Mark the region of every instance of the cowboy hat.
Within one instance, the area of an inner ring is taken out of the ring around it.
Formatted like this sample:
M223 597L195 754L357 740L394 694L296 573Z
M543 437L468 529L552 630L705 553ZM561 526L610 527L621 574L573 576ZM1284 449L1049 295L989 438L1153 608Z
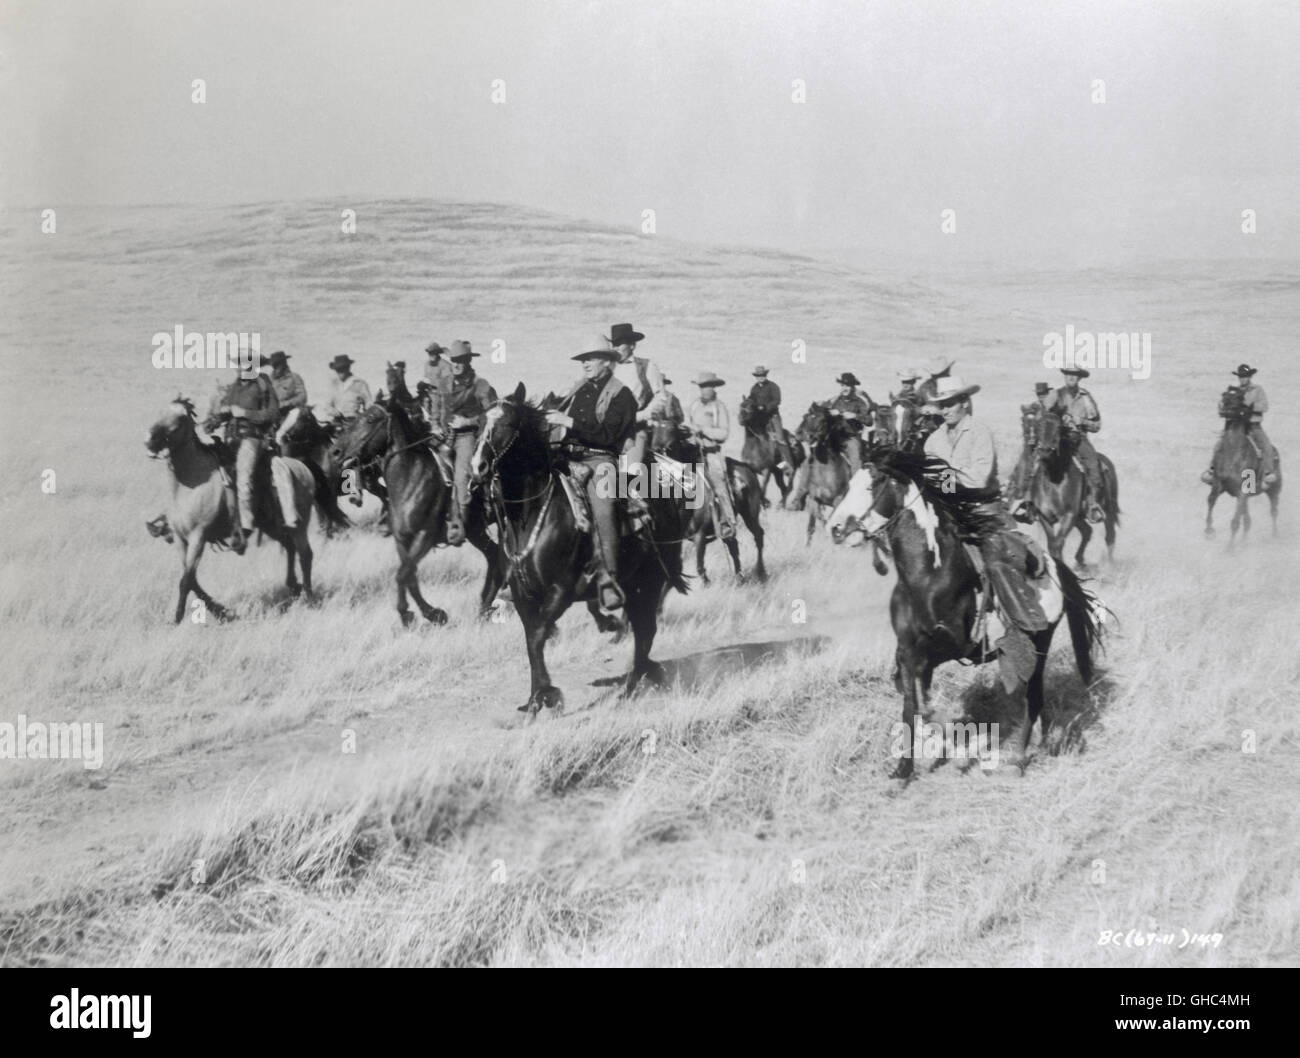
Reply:
M919 369L914 365L907 365L897 371L897 380L904 383L917 381L921 376Z
M1075 365L1066 365L1060 369L1062 374L1069 375L1075 375L1081 378L1090 376L1090 371Z
M662 385L666 386L674 384L671 378L664 376L662 379Z
M713 371L701 371L693 382L700 388L709 387L719 387L725 385L725 381L717 376Z
M948 372L955 364L955 360L944 354L940 354L930 359L929 367L929 378L936 378Z
M765 366L760 364L755 366L751 374L756 377L766 377L769 373L768 368Z
M619 355L609 343L609 339L603 335L599 335L590 342L589 348L570 358L576 361L584 361L592 359L604 359L612 362L619 359Z
M632 323L619 323L612 326L608 339L612 346L616 347L623 344L634 343L644 340L645 335L634 330Z
M447 351L439 344L435 341L432 341L426 346L424 351L428 354L441 354Z
M1041 381L1035 384L1035 394L1042 395L1051 392L1051 386L1046 382L1041 382Z
M273 365L284 364L290 358L288 354L282 350L278 350L271 353L268 362Z
M980 385L965 385L959 376L946 376L938 380L935 393L931 399L933 404L943 406L950 404L978 393L982 389Z
M840 385L857 386L862 384L852 372L845 372L836 379L836 384Z
M350 368L356 361L344 354L337 354L328 366L335 371Z
M457 340L452 343L448 351L450 360L454 362L460 361L468 363L470 359L481 355L472 351L469 342L465 340Z
M1257 373L1257 369L1253 368L1242 362L1233 373L1236 377L1250 377Z

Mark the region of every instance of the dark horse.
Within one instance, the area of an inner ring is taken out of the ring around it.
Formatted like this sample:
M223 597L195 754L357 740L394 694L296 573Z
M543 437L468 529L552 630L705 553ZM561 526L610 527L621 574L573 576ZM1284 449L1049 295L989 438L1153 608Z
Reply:
M302 407L280 439L281 455L301 461L309 468L315 481L315 501L320 521L328 538L338 530L347 528L351 525L337 503L343 476L333 456L334 429L321 424L308 408Z
M741 458L759 477L759 490L763 507L767 506L766 492L770 480L775 479L783 506L792 488L794 475L803 461L802 449L788 429L783 431L785 444L789 452L792 465L789 481L780 467L781 457L777 445L768 433L772 413L755 411L751 399L747 396L741 399L738 420L745 432Z
M361 507L363 493L368 491L386 505L383 519L387 518L387 490L382 477L381 463L387 440L380 442L377 448L374 442L377 435L386 438L386 433L379 435L375 432L381 427L386 430L387 408L382 402L377 402L349 422L337 429L326 458L332 476L330 482L335 494L346 494L354 506Z
M755 542L756 552L755 575L761 581L766 580L767 574L764 563L764 535L760 512L763 502L763 491L754 468L747 463L727 457L726 464L737 516L748 528ZM651 440L652 449L680 462L693 464L702 478L702 458L697 446L688 441L689 434L673 422L654 423ZM701 502L693 508L688 508L688 523L684 535L694 541L697 575L704 584L709 582L705 566L705 552L708 541L718 539L714 504ZM734 535L723 542L732 560L734 574L740 580L744 580L739 554L738 538Z
M811 543L819 516L823 516L837 504L846 491L851 474L848 458L842 452L850 434L842 419L832 414L828 404L814 402L803 418L795 436L807 447L808 474L808 502L807 543Z
M595 598L595 579L590 573L594 544L590 533L579 531L549 441L545 410L527 402L524 384L490 409L472 460L473 480L486 488L498 522L513 601L523 623L531 671L530 695L520 710L533 716L543 708L562 708L564 695L551 683L544 656L545 644L560 616L577 600ZM649 658L657 630L659 601L667 585L686 592L681 573L681 542L684 525L680 501L671 496L647 497L653 542L640 535L623 535L619 553L619 582L626 599L626 615L634 636L634 659L624 682L623 695L630 694L644 676L659 684L664 679L660 666Z
M348 446L340 455L341 465L347 469L380 459L383 477L387 486L386 507L399 562L396 575L398 612L403 624L409 626L414 618L407 604L408 591L426 620L442 625L448 618L444 611L428 604L418 589L418 564L434 545L446 542L446 518L451 486L449 471L433 452L427 431L413 421L400 401L391 400L385 404L375 403L357 420L366 427L348 433ZM482 504L471 504L466 519L466 539L484 555L488 568L480 595L479 617L487 616L505 577L498 546L488 534Z
M1263 491L1269 498L1273 532L1276 536L1278 506L1282 480L1280 453L1275 460L1276 481L1264 487L1261 455L1248 437L1246 421L1240 417L1226 420L1222 445L1212 470L1213 480L1207 500L1205 535L1208 539L1214 536L1212 521L1213 510L1219 495L1225 493L1236 499L1236 506L1230 525L1230 541L1234 542L1239 528L1244 536L1249 532L1251 524L1248 506L1249 498Z
M950 661L986 662L1001 658L1001 650L986 652L979 633L978 572L962 541L994 528L983 508L983 498L944 491L946 462L915 454L878 449L869 456L869 473L856 476L850 494L831 517L832 536L840 542L854 526L870 535L886 535L899 576L890 603L891 622L897 637L895 684L902 696L908 748L914 746L919 687L921 703L928 705L932 674L938 665ZM1061 593L1061 608L1069 626L1077 667L1085 684L1092 682L1092 648L1098 632L1093 616L1094 601L1062 560L1053 559ZM1005 663L1003 683L1023 695L1018 756L1021 762L1044 703L1044 674L1051 641L1060 616L1048 613L1049 627L1037 633L1018 633L1031 641L1034 655L1032 674L1023 679L1024 668L1013 671L1009 682ZM938 564L918 515L927 516L931 510L938 516L933 532L938 554ZM911 751L902 754L893 776L906 779L913 773Z
M150 429L145 447L156 457L166 452L173 495L165 518L181 552L183 568L174 620L181 622L191 590L218 619L228 619L230 614L201 588L197 579L197 566L207 543L219 545L228 537L238 517L222 476L222 447L200 444L195 429L195 409L191 402L179 395ZM295 596L304 590L308 599L312 598L312 552L307 533L315 484L307 467L294 459L278 458L273 463L264 454L255 472L255 525L284 547L287 558L286 586ZM288 528L284 513L286 508L295 515L296 527ZM301 588L295 574L295 556L302 570ZM226 461L226 473L234 473L233 459Z
M922 449L926 438L934 429L933 416L923 415L917 402L893 396L889 404L877 403L874 407L875 412L872 433L872 444L878 447L888 447L918 454Z
M1015 504L1015 510L1039 521L1046 532L1048 548L1053 558L1061 558L1069 533L1076 528L1081 536L1074 560L1080 568L1086 567L1085 552L1094 531L1085 516L1086 477L1075 457L1076 443L1065 428L1060 415L1049 410L1035 415L1028 413L1030 424L1026 424L1026 452L1020 457L1024 483L1022 497L1009 497ZM1098 453L1104 486L1103 495L1096 497L1104 513L1105 540L1109 554L1112 558L1120 512L1116 470L1110 458Z

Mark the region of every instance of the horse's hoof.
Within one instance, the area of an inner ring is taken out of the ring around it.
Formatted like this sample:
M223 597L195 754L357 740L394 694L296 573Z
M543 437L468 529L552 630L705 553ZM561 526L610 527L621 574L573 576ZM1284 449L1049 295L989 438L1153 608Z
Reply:
M414 622L414 615L409 611L399 611L399 614L403 627L410 628Z
M538 709L544 708L554 710L558 713L563 711L564 705L564 697L560 689L553 686L548 686L540 690L536 696L537 705Z
M905 784L914 780L914 773L912 761L907 758L902 758L890 773L890 779L899 780Z
M1212 528L1206 528L1204 531L1204 537L1207 539L1213 539L1216 534L1215 530Z
M432 607L424 612L424 616L427 621L436 625L445 625L448 620L448 614L440 608Z
M667 684L667 678L666 673L662 666L656 662L648 660L645 664L643 676L650 681L657 687L665 687Z

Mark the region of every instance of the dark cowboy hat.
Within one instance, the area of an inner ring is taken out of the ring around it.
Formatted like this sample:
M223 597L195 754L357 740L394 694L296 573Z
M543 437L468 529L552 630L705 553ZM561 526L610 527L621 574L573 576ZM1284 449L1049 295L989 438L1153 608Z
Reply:
M664 376L662 379L662 385L666 386L674 384L671 378Z
M1090 371L1075 365L1066 365L1060 369L1062 374L1069 375L1075 375L1081 378L1090 376Z
M402 360L397 361L393 362L393 366L401 371L405 372L406 366L406 362Z
M845 372L836 379L836 384L843 385L853 386L855 387L861 385L860 381L857 378L852 372Z
M286 363L290 356L282 350L278 350L271 353L268 362L273 365L278 365Z
M335 356L328 366L334 370L349 368L356 362L345 354L340 354Z
M1242 362L1233 373L1236 377L1250 377L1257 373L1257 369L1253 368Z
M1042 395L1051 392L1051 386L1046 382L1039 382L1035 384L1035 394Z
M603 335L599 335L590 342L588 349L570 358L576 361L584 361L592 359L602 359L613 362L619 359L619 355L610 344L610 340Z
M452 343L449 350L447 350L450 360L454 362L463 362L468 363L470 359L481 355L472 351L469 342L465 340L457 340Z
M717 376L713 371L701 371L694 381L697 386L702 388L707 387L719 387L725 385L725 381Z
M645 335L634 330L632 323L619 323L612 326L609 338L611 345L616 347L622 344L644 341Z
M424 351L428 354L442 354L447 351L439 344L435 340L426 346Z

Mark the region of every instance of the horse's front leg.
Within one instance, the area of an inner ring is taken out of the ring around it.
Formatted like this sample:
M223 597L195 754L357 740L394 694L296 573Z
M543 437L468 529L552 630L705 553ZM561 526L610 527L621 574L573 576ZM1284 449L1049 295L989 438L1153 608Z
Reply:
M1093 531L1091 525L1085 520L1079 521L1076 527L1079 531L1080 541L1075 557L1076 566L1080 569L1086 569L1085 551L1090 541Z
M694 541L697 575L702 584L706 585L710 583L705 567L705 556L707 523L697 530L694 536Z
M897 732L906 742L899 746L895 738L895 751L898 755L898 762L892 773L892 778L908 781L913 777L914 764L913 757L916 745L916 729L918 701L917 674L914 659L900 644L896 651L897 678L896 682L903 694L902 731Z
M552 585L547 591L541 606L537 610L537 620L527 633L531 644L530 657L534 662L533 670L534 678L530 704L534 713L542 708L552 708L562 712L564 704L564 696L560 689L552 684L545 662L545 644L558 620L572 600L569 594L572 586Z
M294 532L294 542L298 557L302 575L302 587L304 595L309 602L314 600L314 593L312 581L313 553L308 537L307 529L305 523L301 523Z
M1213 512L1217 499L1221 491L1216 479L1216 483L1212 485L1207 500L1207 508L1204 534L1206 538L1212 538L1216 535L1212 523L1212 518Z

